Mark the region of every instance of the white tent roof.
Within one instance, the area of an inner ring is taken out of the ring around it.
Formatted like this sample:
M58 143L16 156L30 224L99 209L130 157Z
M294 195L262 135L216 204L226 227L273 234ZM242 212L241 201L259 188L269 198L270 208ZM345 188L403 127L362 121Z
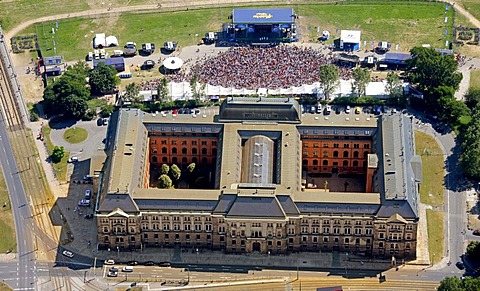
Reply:
M106 46L118 46L119 44L117 38L114 36L108 36L107 38L106 36L106 40L105 42Z
M165 67L166 68L172 70L180 69L181 68L183 64L183 60L177 57L169 57L164 60L163 64Z
M345 43L360 43L360 41L361 31L351 30L341 30L341 35L340 40L344 42Z
M97 48L100 46L105 46L105 34L103 33L99 34L96 34L94 40L94 47Z

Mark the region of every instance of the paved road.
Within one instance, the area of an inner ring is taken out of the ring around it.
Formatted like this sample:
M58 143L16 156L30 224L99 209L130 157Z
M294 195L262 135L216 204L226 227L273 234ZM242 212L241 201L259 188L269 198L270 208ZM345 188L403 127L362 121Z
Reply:
M7 133L2 112L2 116L0 122L0 160L5 178L5 180L9 194L15 222L16 235L18 259L18 263L16 267L17 275L17 280L7 283L14 288L23 288L23 290L35 290L35 257L32 232L33 226L33 220L29 202L27 200L26 195L15 159ZM11 271L11 269L6 270Z

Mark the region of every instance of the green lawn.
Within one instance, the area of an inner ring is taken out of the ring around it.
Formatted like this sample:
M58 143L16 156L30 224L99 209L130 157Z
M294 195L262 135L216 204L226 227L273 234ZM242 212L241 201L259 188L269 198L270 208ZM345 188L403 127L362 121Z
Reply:
M480 89L480 69L478 69L470 71L470 88L475 88Z
M16 242L14 222L9 197L4 178L1 167L0 168L0 202L2 207L0 209L0 233L2 233L2 239L0 239L0 253L6 253L11 247L15 253L16 251Z
M80 143L84 141L88 138L88 131L83 128L75 126L75 127L70 128L65 131L63 136L66 141L73 144L78 143Z
M428 234L429 241L429 245L430 261L434 264L440 262L442 258L444 251L444 213L441 211L435 211L426 209L427 218Z
M479 20L480 20L480 1L476 0L463 0L463 5L466 10Z
M57 179L61 181L66 181L67 163L70 153L66 150L64 156L62 159L59 163L53 163L53 167L56 174ZM48 153L50 156L53 151L53 149L55 145L51 142L50 135L51 129L48 125L44 125L42 129L44 135Z
M444 202L444 161L443 154L438 144L433 137L425 133L419 131L415 131L416 154L421 155L423 167L422 171L423 177L420 189L420 202L433 206L443 206Z
M205 32L220 29L221 23L230 21L228 18L233 8L213 8L209 9L145 14L129 13L118 16L78 19L72 19L60 20L57 32L53 35L50 30L55 26L55 22L37 24L27 29L20 34L37 33L44 55L53 55L53 39L56 44L56 53L64 56L66 60L84 59L87 52L92 50L92 41L95 34L101 32L117 36L121 45L129 41L134 41L138 44L145 42L154 42L159 46L168 40L177 40L180 46L195 45ZM354 1L356 2L339 2L339 5L327 4L317 4L293 5L300 17L301 33L304 41L310 41L316 39L317 35L315 27L319 25L321 30L328 29L335 36L336 29L358 29L362 31L362 39L367 41L369 47L371 42L388 41L399 45L399 49L404 51L408 50L413 46L428 43L435 47L443 47L445 43L443 33L445 28L444 17L449 16L448 28L452 26L452 9L445 15L444 4L439 3L413 2Z

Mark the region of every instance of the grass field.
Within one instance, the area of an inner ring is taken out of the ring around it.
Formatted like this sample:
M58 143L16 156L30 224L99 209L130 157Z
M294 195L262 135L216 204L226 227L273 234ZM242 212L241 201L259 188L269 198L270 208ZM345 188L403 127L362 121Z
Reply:
M16 251L16 241L14 223L9 197L4 178L1 167L0 168L0 202L2 206L0 209L0 233L2 233L2 239L0 239L0 253L6 253L11 247L15 253Z
M458 1L462 3L465 9L475 17L480 20L480 1L476 0L461 0L463 1Z
M61 181L66 181L67 163L70 153L66 150L64 156L62 159L59 163L53 163L53 167L56 174L57 179ZM51 129L48 125L44 125L42 129L44 136L47 148L48 153L50 156L53 151L54 146L52 142L51 143L50 135Z
M74 127L67 129L64 133L64 139L68 142L73 144L78 143L80 143L84 141L88 138L88 132L84 128L78 127Z
M446 44L443 34L445 28L444 17L449 15L449 20L446 25L450 32L452 24L451 10L445 15L444 5L440 3L412 2L355 1L342 3L338 5L328 4L307 4L294 6L300 16L300 31L303 41L314 41L317 37L316 27L320 25L320 31L327 29L335 36L336 29L358 29L362 31L362 40L366 40L369 48L371 42L388 41L399 45L399 50L407 51L413 46L428 43L435 47L442 47ZM37 33L44 55L54 55L53 46L53 39L56 44L56 53L64 56L66 60L72 60L83 59L88 51L92 50L92 41L95 34L103 32L117 36L121 45L129 41L134 41L138 44L145 42L153 42L159 45L168 40L175 40L182 46L196 44L206 31L219 30L222 22L229 22L228 16L231 12L231 8L214 8L210 9L145 14L129 13L118 16L78 19L59 20L59 27L54 36L51 32L56 22L38 24L25 30L20 34Z
M421 186L420 187L420 202L433 206L443 206L444 202L443 182L444 180L444 163L443 154L438 144L433 137L425 133L419 131L415 131L416 153L421 156L423 166L422 173L423 177Z
M477 70L472 70L470 73L470 88L475 88L480 89L480 69L475 69Z
M443 255L444 245L444 212L440 211L427 210L426 212L427 216L428 236L429 240L429 244L430 260L433 264L437 263L441 261Z

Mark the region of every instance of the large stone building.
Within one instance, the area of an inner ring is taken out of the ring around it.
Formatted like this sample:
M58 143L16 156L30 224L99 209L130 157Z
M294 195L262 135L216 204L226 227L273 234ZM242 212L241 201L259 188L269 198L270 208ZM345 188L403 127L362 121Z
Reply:
M108 156L100 180L100 194L96 204L99 248L136 249L159 246L174 246L216 249L228 252L259 252L272 254L296 251L332 251L353 252L380 257L394 255L401 259L412 259L416 257L418 215L417 208L418 187L421 180L421 160L414 154L414 137L411 119L403 114L386 114L378 117L361 114L339 115L301 114L299 104L292 99L237 98L224 101L220 107L204 109L199 115L150 114L134 109L123 109L112 115L106 148ZM158 189L156 183L161 164L177 164L184 169L193 161L202 174L202 189L187 189L194 182L179 181L178 189ZM359 178L363 185L362 191L331 191L327 183L313 190L306 186L310 175L327 175L333 179L338 176Z

